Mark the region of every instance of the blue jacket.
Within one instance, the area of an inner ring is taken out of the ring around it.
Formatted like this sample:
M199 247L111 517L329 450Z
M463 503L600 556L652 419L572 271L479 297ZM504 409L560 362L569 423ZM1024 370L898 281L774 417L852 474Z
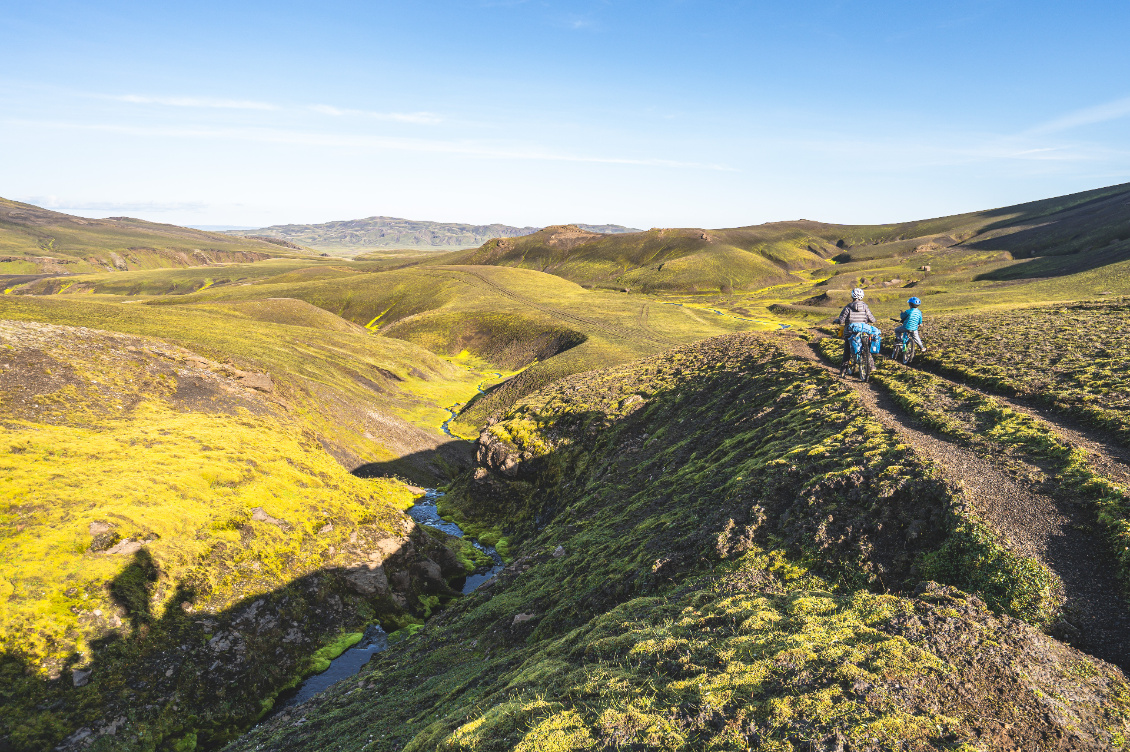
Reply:
M923 317L919 309L915 308L911 308L903 312L900 317L903 323L903 327L906 331L911 332L916 331L919 327L923 319Z

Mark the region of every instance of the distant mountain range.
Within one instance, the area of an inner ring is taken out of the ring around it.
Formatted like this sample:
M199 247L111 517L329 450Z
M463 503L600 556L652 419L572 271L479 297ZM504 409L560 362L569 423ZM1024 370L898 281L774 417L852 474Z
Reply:
M479 247L490 239L518 237L533 234L543 228L537 227L517 227L500 224L477 225L462 223L419 221L391 217L375 216L369 218L339 221L310 225L288 224L256 229L233 230L226 233L245 237L274 238L321 251L353 252L378 249L454 250ZM606 234L634 233L640 230L612 224L596 225L581 224L577 226L587 231Z

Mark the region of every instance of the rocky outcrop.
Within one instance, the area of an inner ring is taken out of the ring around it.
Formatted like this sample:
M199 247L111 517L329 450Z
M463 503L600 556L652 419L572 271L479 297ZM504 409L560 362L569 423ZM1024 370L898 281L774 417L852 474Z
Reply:
M60 709L60 719L75 719L65 738L51 745L64 752L92 749L137 750L151 748L136 735L119 733L126 717L132 726L145 725L148 739L163 740L171 749L190 736L200 748L217 748L237 729L257 719L278 691L309 670L313 653L345 632L360 632L374 617L391 632L405 624L408 617L428 614L437 596L443 600L454 596L466 573L456 553L445 545L445 538L402 518L402 535L389 535L385 528L361 525L334 552L348 563L315 571L278 590L216 605L185 587L173 597L180 607L171 607L159 618L137 613L105 614L98 609L88 617L125 630L127 618L133 625L130 650L119 655L104 646L44 691ZM242 534L254 536L257 526L275 526L288 535L292 525L256 507ZM145 556L143 540L125 538L101 554ZM113 525L97 520L88 527L97 540L115 536ZM121 639L111 631L104 641L115 644Z

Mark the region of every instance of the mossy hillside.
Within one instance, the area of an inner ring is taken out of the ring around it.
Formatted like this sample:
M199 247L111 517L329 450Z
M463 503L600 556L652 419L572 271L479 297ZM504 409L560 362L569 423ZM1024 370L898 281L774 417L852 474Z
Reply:
M925 366L1009 395L1024 397L1063 411L1112 432L1124 445L1130 446L1130 342L1118 335L1130 325L1130 299L1120 298L1115 300L1086 302L994 312L991 316L950 316L942 320L931 335L939 347L924 358Z
M347 277L365 272L363 266L356 267L340 262L335 264L316 258L272 258L252 263L233 263L195 266L186 268L166 268L84 272L75 271L69 275L42 278L9 287L7 294L51 295L56 294L76 295L84 294L128 296L142 298L185 295L231 286L245 286L269 281L276 284L289 284Z
M697 533L710 511L697 509L703 498L725 500L724 508L751 500L745 520L733 516L727 537L737 539L779 525L772 540L793 543L795 556L815 556L850 581L894 588L916 569L916 558L947 537L958 536L981 568L959 576L977 578L982 593L997 609L1041 623L1055 607L1045 571L1034 561L1011 554L990 536L969 534L978 524L964 499L947 486L906 447L870 419L851 393L820 370L787 356L764 340L747 336L711 340L688 351L678 350L641 362L574 377L518 405L507 419L490 426L480 441L479 460L512 480L500 486L491 475L476 478L443 499L445 510L465 524L499 523L507 536L526 537L566 505L560 498L585 489L585 505L636 508L636 490L663 479L664 503L672 506L659 526L648 525L617 543L634 552L623 565L638 577L656 563L647 559L650 551L662 548L666 560L683 545L654 539ZM828 518L814 523L816 497L856 498L867 488L883 501L866 510L841 500L825 511ZM791 476L805 474L801 461L816 464L809 472L820 479L818 487L792 486ZM769 363L733 364L751 350ZM886 506L906 494L906 501L892 509Z
M525 237L492 240L478 249L439 256L429 263L518 266L549 272L589 286L628 287L646 292L740 293L803 280L809 270L823 273L823 284L834 289L880 286L943 285L919 292L942 292L953 286L1005 293L998 281L1074 274L1128 259L1130 230L1122 205L1129 188L1121 185L1010 207L926 220L882 225L832 225L804 220L722 230L668 229L604 236L569 226L552 227ZM1016 262L1050 255L1062 257L1057 262L1043 257L1032 264Z
M814 318L834 316L854 286L866 289L868 302L881 320L898 314L911 294L922 298L928 322L935 313L998 310L1054 301L1069 304L1101 294L1122 295L1130 294L1130 222L1124 208L1126 185L1002 209L919 223L869 228L863 237L849 237L851 228L844 225L843 251L833 257L829 267L792 272L802 283L712 297L714 306L733 311L771 308L766 313L787 319L796 315L795 304L811 309Z
M877 372L873 377L901 406L927 425L982 452L992 454L1012 465L1014 471L1061 497L1091 504L1110 541L1111 550L1119 564L1120 579L1130 588L1130 500L1125 489L1096 473L1089 466L1085 452L1067 445L1044 422L1006 407L996 400L972 390L951 384L927 373L900 368Z
M536 361L520 375L471 403L469 412L453 426L457 433L474 436L487 416L501 414L516 399L567 375L651 354L674 342L688 342L721 332L768 326L646 301L621 294L587 290L555 276L521 269L444 267L347 274L337 278L274 282L283 275L262 274L256 282L211 287L195 294L149 298L144 310L125 315L126 309L98 309L98 326L129 326L149 334L168 336L181 314L155 314L147 309L195 310L290 324L329 326L313 316L296 317L294 301L298 299L378 334L388 343L402 337L449 358L465 349L491 370L506 372ZM452 379L427 379L420 396L429 406L393 408L414 425L436 426L448 417L442 409L455 403L467 404L476 393L469 383L476 375L465 373L457 388L443 394L431 393ZM97 289L112 289L126 295L139 277L154 293L163 289L163 276L185 276L200 285L199 269L147 274L128 272L108 276ZM253 346L262 327L240 321L222 345L227 352L242 352ZM194 322L225 322L208 316L193 318L186 327L194 331L190 347L214 347L219 325L197 334ZM334 442L355 457L363 457L354 437L373 428L340 431ZM70 310L77 312L88 302L104 303L117 297L75 296ZM336 417L347 429L356 423L357 411L339 410ZM385 389L387 380L362 369L349 369ZM278 360L279 347L266 347L253 354ZM71 323L87 323L77 314L66 320ZM411 379L393 386L404 390ZM301 364L280 364L291 370ZM401 374L405 369L382 367ZM331 436L332 421L323 435Z
M450 358L465 349L494 369L505 372L529 366L503 387L471 402L454 427L462 434L475 435L487 416L503 413L513 401L567 375L652 354L673 343L693 341L722 332L770 326L711 314L695 315L677 307L621 294L589 290L555 276L523 269L440 267L379 272L349 279L298 285L256 285L205 291L200 297L215 302L267 296L300 298L387 337L403 338Z
M341 645L338 632L354 633L377 618L392 629L428 614L452 592L416 572L417 562L431 557L450 578L464 575L468 556L446 538L426 535L401 511L412 504L412 491L399 481L354 478L327 452L317 434L285 405L161 341L89 329L9 321L0 326L0 359L3 363L0 505L0 633L4 695L0 734L15 750L50 748L85 725L111 749L147 749L192 732L203 748L214 747L260 716L272 697L324 663ZM393 592L379 575L365 574L372 563L383 561ZM136 732L119 737L113 720L126 717ZM90 673L86 687L74 687L75 671Z
M99 430L15 421L2 431L7 448L4 470L4 589L2 637L7 645L19 644L45 674L57 669L69 654L83 651L90 636L84 628L106 626L118 611L104 585L115 577L129 557L91 553L90 523L105 523L116 539L141 541L164 577L146 608L160 618L178 584L190 581L208 609L221 610L232 600L268 592L298 575L336 562L334 552L357 523L398 530L404 519L393 512L411 505L411 493L394 481L363 482L346 473L318 444L268 418L252 416L203 416L174 411L157 404L142 404L126 420L111 420ZM251 509L261 508L287 524L253 523ZM201 563L222 553L222 567ZM319 534L319 530L336 522L340 532ZM89 615L101 608L105 619Z
M473 352L481 359L506 371L518 370L536 361L546 360L584 342L586 337L583 333L557 325L544 317L478 311L471 313L436 314L426 318L403 322L391 327L384 333L388 336L408 340L434 352L456 355L462 352Z
M788 227L741 228L737 230L655 229L647 232L604 235L584 232L573 226L552 227L525 237L493 240L478 249L439 256L430 263L516 266L551 273L587 286L602 287L630 287L647 292L674 290L687 292L761 288L788 279L791 270L822 266L835 247L810 233L807 227L793 227L791 223L780 223Z
M272 381L271 399L299 424L315 432L330 451L350 469L371 462L395 462L410 454L438 450L446 453L444 440L434 431L447 417L446 406L469 399L484 376L401 340L376 337L321 310L295 300L264 300L202 306L154 306L118 303L115 298L70 298L66 296L7 296L0 299L0 318L50 322L159 337L190 349L191 353L168 352L169 359L191 366L184 358L199 356L211 360L217 369L227 363L246 372L270 373ZM432 479L437 471L417 462L418 468L402 462L389 471ZM447 461L459 461L453 453Z
M33 264L37 272L72 274L93 271L195 266L218 262L249 261L278 256L306 255L265 242L127 218L101 219L80 218L0 198L0 255L16 256L15 269L8 267L13 261L0 261L0 273L25 273L27 263Z
M992 717L994 733L1040 736L1049 727L1100 734L1099 747L1125 733L1129 697L1118 673L1007 617L998 620L977 600L943 588L923 588L919 599L872 592L903 584L918 551L934 550L950 533L946 520L956 514L948 490L833 380L760 338L725 337L625 366L568 379L522 402L510 416L491 427L478 471L444 497L471 519L513 530L516 560L496 579L369 664L357 681L344 683L311 704L262 725L230 749L482 750L615 748L796 750L837 743L873 749L974 749ZM1062 692L1079 700L1057 701L1054 721L1038 711L1041 693ZM515 473L499 472L510 449L521 459Z
M343 683L305 707L259 726L229 749L454 750L580 750L597 748L676 750L796 750L837 744L864 749L985 749L984 736L1032 740L1061 724L1081 748L1117 748L1126 734L1130 698L1119 674L1014 623L996 621L978 601L944 589L913 599L862 592L850 597L810 588L821 584L809 575L771 585L764 556L751 551L741 561L669 594L631 600L559 638L502 650L481 651L477 639L434 624L369 664L355 682ZM952 636L939 644L923 640L924 630L941 628ZM1056 697L1053 724L1039 710L1050 695ZM1036 671L1034 658L1053 658Z

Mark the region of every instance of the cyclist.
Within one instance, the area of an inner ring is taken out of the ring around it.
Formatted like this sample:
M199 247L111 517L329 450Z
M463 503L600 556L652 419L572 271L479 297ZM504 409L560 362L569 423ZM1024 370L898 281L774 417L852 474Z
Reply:
M875 324L876 320L869 308L863 301L865 294L864 289L856 288L851 291L852 302L844 307L833 323L843 326L844 345L843 364L849 363L852 356L850 342L851 336L848 332L849 325L853 323L862 323Z
M926 347L921 338L918 330L922 323L923 317L919 308L921 304L921 300L916 296L908 299L909 309L901 313L900 318L902 322L895 330L896 342L901 334L906 333L912 336L915 342L918 346L921 352L926 353Z

